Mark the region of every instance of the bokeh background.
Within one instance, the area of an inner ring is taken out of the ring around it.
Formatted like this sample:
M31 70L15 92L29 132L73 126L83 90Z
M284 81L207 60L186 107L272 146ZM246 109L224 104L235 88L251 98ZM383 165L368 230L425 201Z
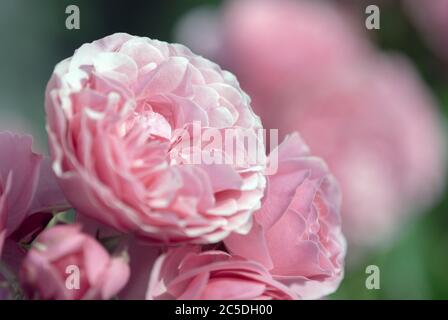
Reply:
M44 97L45 86L56 63L72 54L74 50L83 44L116 32L125 32L172 42L179 39L179 22L190 10L205 6L217 9L225 5L225 1L217 0L110 1L106 0L82 1L43 0L39 1L17 0L0 0L0 128L26 132L34 135L37 149L47 151L45 128ZM331 298L340 299L448 299L448 193L444 190L442 195L425 207L425 212L411 215L404 220L387 244L356 253L349 250L346 276L339 289ZM445 39L448 45L448 28L439 30L439 36L432 30L423 33L425 21L417 23L410 16L406 1L331 1L337 6L360 19L354 26L381 51L394 51L406 55L416 67L425 84L435 98L441 121L448 115L448 54L441 53L437 44ZM364 30L365 7L375 2L381 9L381 30ZM65 25L65 8L71 4L78 5L81 13L81 30L66 30ZM380 290L368 290L365 286L366 275L365 267L372 264L379 266L381 273ZM418 4L425 7L435 0L429 0ZM448 22L448 6L444 5L445 15Z

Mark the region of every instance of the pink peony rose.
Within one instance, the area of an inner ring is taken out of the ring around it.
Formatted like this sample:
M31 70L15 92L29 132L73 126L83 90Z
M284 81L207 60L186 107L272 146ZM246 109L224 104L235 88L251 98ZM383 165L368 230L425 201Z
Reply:
M249 235L230 235L224 242L229 251L233 254L262 263L269 271L275 279L289 285L297 294L306 299L314 299L322 297L335 291L343 277L343 265L345 254L345 240L341 232L340 213L341 194L335 180L322 160L311 156L307 147L296 134L287 137L277 150L279 162L277 173L268 177L267 192L260 209L255 213L254 224Z
M170 243L182 242L209 243L221 240L233 231L241 233L247 232L251 224L251 215L260 205L265 183L263 172L266 159L251 162L244 147L240 151L244 154L242 162L237 164L211 164L190 162L191 156L203 155L205 141L197 142L198 131L194 128L199 124L199 134L208 130L219 132L234 130L238 137L247 134L254 136L261 125L259 118L253 113L248 96L241 90L235 77L204 58L195 55L184 46L123 34L116 34L80 47L73 56L57 65L47 88L46 101L47 124L54 171L67 198L77 211L124 232L131 232L150 241ZM227 156L227 150L216 145L212 148L215 155Z
M34 243L34 247L29 251L23 262L20 272L20 281L28 296L33 298L46 299L66 300L109 299L115 296L125 285L129 277L129 267L121 257L110 257L106 250L92 237L82 233L79 225L63 225L51 228L41 233ZM71 274L75 277L79 274L79 284L75 278L70 279Z
M147 294L147 298L164 300L168 299L191 300L261 300L270 299L283 300L299 298L285 286L272 279L268 271L259 263L232 256L222 251L216 250L201 252L198 247L182 247L175 249L171 249L157 260L153 269Z

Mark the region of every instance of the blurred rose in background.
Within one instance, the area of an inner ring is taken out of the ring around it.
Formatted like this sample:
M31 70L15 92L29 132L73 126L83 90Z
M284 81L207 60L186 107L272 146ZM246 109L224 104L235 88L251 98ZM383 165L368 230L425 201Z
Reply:
M355 26L356 18L331 2L303 1L240 0L230 1L217 11L201 9L186 15L178 26L179 41L217 61L236 74L242 86L253 99L253 106L267 128L280 130L281 137L288 132L295 130L299 131L314 153L326 160L339 181L343 191L343 228L352 247L378 246L390 240L408 215L430 207L441 193L445 176L445 143L441 118L435 101L409 60L398 54L383 54L371 45L362 28ZM213 46L196 40L201 37L201 29L205 32L204 39L213 38Z

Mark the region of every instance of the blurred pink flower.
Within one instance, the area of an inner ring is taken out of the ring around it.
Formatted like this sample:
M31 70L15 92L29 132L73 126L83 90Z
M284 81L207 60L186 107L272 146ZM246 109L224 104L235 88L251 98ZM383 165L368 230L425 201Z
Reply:
M129 260L130 276L124 288L119 292L118 297L121 300L144 300L145 298L151 271L156 260L161 254L164 246L156 245L152 245L138 239L130 235L125 235L118 232L114 229L85 216L77 214L75 223L82 225L83 232L96 238L99 239L111 239L112 247L115 251L126 250L126 255Z
M8 237L16 231L27 217L35 213L56 211L67 208L67 204L64 197L58 187L54 174L50 168L50 164L48 159L43 159L43 156L32 151L32 137L27 135L19 135L6 131L0 131L0 245L0 250L5 238Z
M189 142L192 124L199 123L202 129L249 131L253 135L261 126L261 122L251 109L249 97L241 90L235 77L204 58L195 55L184 46L123 34L116 34L80 47L73 56L57 65L47 88L46 105L49 140L55 173L67 198L77 211L124 232L132 232L150 241L170 243L191 241L197 243L217 242L233 231L243 233L250 229L252 212L259 208L265 185L263 158L259 163L243 166L229 165L184 164L171 156L177 154L185 141ZM201 153L202 147L195 146L181 151L191 154ZM214 153L225 152L220 147Z
M344 231L353 245L375 245L389 239L408 212L423 209L434 201L441 192L445 175L445 144L436 104L410 63L401 57L382 55L375 51L361 35L355 32L361 29L350 25L352 20L329 3L316 1L298 1L243 0L231 2L215 20L218 25L211 28L221 40L219 49L207 53L235 73L253 100L253 108L260 116L267 129L279 129L281 137L292 131L298 130L315 155L323 158L340 183L343 195L342 213ZM190 45L189 32L185 31L180 41ZM184 27L192 27L195 23L186 17ZM201 52L201 46L191 48Z
M29 297L43 299L68 300L110 299L116 295L125 285L129 277L129 267L123 259L118 257L110 257L106 250L92 237L81 232L79 225L64 225L51 228L41 233L34 243L33 247L28 253L23 262L20 272L20 280L23 287ZM79 275L79 287L76 287L76 279L72 284L74 288L67 286L68 277L72 274L71 267L78 267L79 273L73 273L74 276Z
M164 300L168 299L189 300L262 300L268 299L283 300L298 299L298 297L285 286L273 279L265 268L259 263L232 256L222 251L214 250L201 252L198 247L187 246L175 249L171 249L157 260L153 269L147 295L148 299Z
M285 127L297 127L315 154L325 158L341 185L344 197L343 205L344 227L348 237L355 244L373 244L383 241L393 235L397 225L409 212L423 209L435 200L442 190L445 176L445 157L446 149L442 126L435 103L409 62L401 56L379 56L358 69L352 68L351 72L341 74L330 82L325 91L318 91L301 105L293 96L290 103L283 108L295 122L284 119Z
M335 180L321 159L311 156L307 147L296 133L287 137L277 150L279 162L277 174L268 176L267 192L260 210L255 213L253 226L248 236L231 235L223 241L231 253L263 264L276 279L290 286L292 290L305 299L318 299L335 291L343 277L345 250L345 240L341 232L340 213L341 194Z
M30 214L39 213L49 213L60 212L69 209L70 207L57 182L56 177L51 167L51 159L48 157L43 158L39 168L39 177L37 186L30 209Z
M33 139L29 136L21 136L8 132L0 132L0 229L0 233L3 237L8 236L14 232L20 225L26 217L29 214L38 183L39 177L39 170L42 159L42 156L34 153L31 148Z
M53 213L39 212L28 216L21 224L19 228L12 233L7 239L6 236L6 230L4 231L3 236L3 248L0 248L0 263L2 266L2 272L0 272L0 283L5 286L0 286L0 300L13 299L19 299L23 298L22 294L18 285L16 278L18 272L27 252L25 245L30 244L41 231L46 227L53 216Z
M448 0L434 0L422 2L417 0L403 0L402 3L417 27L421 32L424 37L424 39L440 58L447 62L448 62Z
M220 10L215 12L201 8L193 11L180 20L177 29L177 41L185 44L195 51L217 61L225 67L235 72L244 90L249 92L255 106L271 96L273 92L281 93L276 104L281 104L281 95L290 92L306 92L320 86L323 78L333 73L338 72L348 64L356 62L371 46L354 30L360 30L352 17L337 8L329 2L317 1L273 0L231 0ZM283 136L288 133L276 121L277 117L271 118L268 110L256 108L265 126L279 129ZM214 44L210 48L210 41L197 41L204 38L214 38Z
M6 227L7 217L6 198L7 194L9 191L9 187L7 182L6 188L0 192L0 259L1 257L2 251L4 243L6 236Z

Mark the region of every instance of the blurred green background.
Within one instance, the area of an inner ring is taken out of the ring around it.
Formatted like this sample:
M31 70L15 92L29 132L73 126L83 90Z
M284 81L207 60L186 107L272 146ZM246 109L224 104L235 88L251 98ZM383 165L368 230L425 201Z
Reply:
M190 9L202 5L218 6L223 2L219 0L178 0L140 1L74 0L70 1L54 0L31 1L27 0L0 0L0 130L17 122L25 131L34 135L38 149L46 150L44 103L45 86L56 63L69 56L82 44L116 32L125 32L172 42L174 27L179 18ZM389 247L376 250L365 256L363 260L349 265L342 286L331 298L346 299L448 299L448 195L446 191L440 202L427 213L415 217L401 228L401 232ZM398 50L411 58L438 100L443 113L448 116L448 68L427 49L422 40L400 7L399 1L378 1L381 11L381 30L370 31L371 38L384 50ZM71 4L78 5L81 13L81 30L66 30L65 25L65 8ZM365 268L371 264L379 266L381 273L380 290L368 290L365 286L366 277ZM353 4L360 15L364 14L364 7L372 1L339 1Z

